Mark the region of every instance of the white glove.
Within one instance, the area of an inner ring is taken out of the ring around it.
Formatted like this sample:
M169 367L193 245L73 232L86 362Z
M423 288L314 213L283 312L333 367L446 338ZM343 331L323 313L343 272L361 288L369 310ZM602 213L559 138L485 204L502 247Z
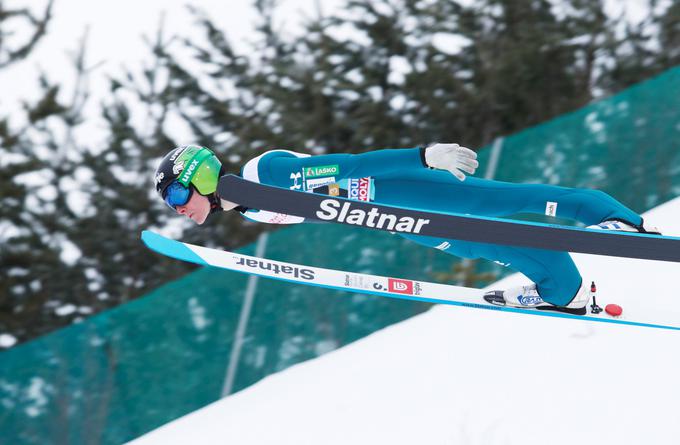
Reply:
M476 168L480 165L477 159L477 154L473 151L456 143L435 143L425 148L425 161L428 166L435 169L447 170L457 177L461 181L465 181L465 175L461 170L474 175Z

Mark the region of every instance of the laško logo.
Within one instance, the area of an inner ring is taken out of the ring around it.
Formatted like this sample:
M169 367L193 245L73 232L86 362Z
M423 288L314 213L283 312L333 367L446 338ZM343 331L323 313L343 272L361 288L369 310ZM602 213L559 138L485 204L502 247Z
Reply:
M305 170L305 178L312 178L322 176L329 176L338 175L340 171L339 165L331 165L311 167L307 167Z
M413 295L414 287L414 282L410 280L405 280L389 278L388 281L388 287L390 292L398 293L403 294L409 295Z

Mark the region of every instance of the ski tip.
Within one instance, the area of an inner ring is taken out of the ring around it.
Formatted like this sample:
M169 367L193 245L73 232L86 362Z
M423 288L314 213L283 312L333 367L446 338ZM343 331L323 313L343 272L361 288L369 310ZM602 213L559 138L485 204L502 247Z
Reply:
M152 245L153 245L154 240L157 240L164 237L152 231L148 230L143 230L141 233L141 239L144 244L149 248L153 249Z
M148 230L144 230L141 235L141 238L144 243L149 249L161 254L177 259L194 263L201 265L208 265L208 262L191 249L189 246L181 242L167 238L157 233Z
M144 244L151 250L155 251L162 254L169 254L166 252L176 250L176 245L181 243L149 230L143 230L141 234L141 239Z

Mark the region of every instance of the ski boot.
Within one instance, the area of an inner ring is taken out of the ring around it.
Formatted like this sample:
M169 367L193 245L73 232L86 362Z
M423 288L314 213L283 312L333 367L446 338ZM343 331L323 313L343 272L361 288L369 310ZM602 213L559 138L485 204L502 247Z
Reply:
M497 290L488 292L484 295L484 299L490 304L528 309L546 310L555 311L578 315L585 315L587 311L586 307L590 299L590 294L589 289L583 281L581 286L570 303L565 306L557 306L543 300L538 292L536 284L532 284L513 288L502 291Z
M663 235L657 227L646 225L643 219L641 225L635 225L622 219L611 219L600 222L599 224L587 226L588 229L609 230L648 234Z

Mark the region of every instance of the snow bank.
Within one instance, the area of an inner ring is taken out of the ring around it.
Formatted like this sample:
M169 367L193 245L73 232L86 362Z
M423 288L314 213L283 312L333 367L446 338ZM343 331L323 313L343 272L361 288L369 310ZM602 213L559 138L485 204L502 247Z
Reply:
M253 386L166 425L130 443L134 445L179 444L368 444L575 444L675 444L680 436L680 412L676 406L680 397L680 360L678 356L679 332L504 313L438 305L426 313L387 328L343 348L271 376ZM678 283L680 264L580 255L573 255L585 278L596 280L602 298L623 305L624 313L637 311L680 320ZM665 229L665 234L680 236L680 198L647 212L645 219ZM490 286L496 288L527 282L519 273Z

